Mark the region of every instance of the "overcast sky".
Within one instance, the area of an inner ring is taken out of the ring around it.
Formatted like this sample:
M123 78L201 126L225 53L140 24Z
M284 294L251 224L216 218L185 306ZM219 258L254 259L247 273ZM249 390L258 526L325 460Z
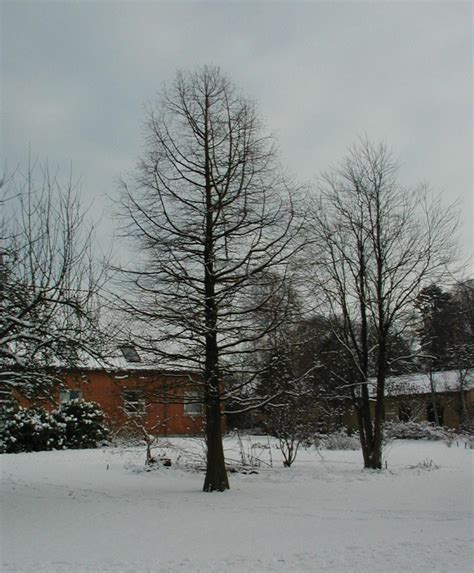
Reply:
M74 175L82 177L85 200L95 199L94 212L109 211L105 197L115 192L117 178L133 166L142 148L143 104L152 99L163 83L172 80L176 70L217 63L249 97L255 98L269 129L277 135L284 164L302 180L314 180L318 173L340 160L357 136L366 134L373 141L385 141L393 148L401 163L400 180L406 185L428 180L436 190L443 193L446 204L458 198L463 212L461 233L464 255L471 255L473 242L472 129L472 2L325 2L288 0L281 2L259 1L172 2L62 1L48 2L2 1L1 6L1 78L2 98L1 155L12 165L24 162L29 150L66 172L72 160ZM112 227L104 215L100 235L104 239Z

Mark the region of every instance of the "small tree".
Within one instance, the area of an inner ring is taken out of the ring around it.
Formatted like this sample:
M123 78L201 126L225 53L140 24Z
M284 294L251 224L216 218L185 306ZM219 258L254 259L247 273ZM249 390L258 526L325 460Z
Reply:
M261 407L261 420L266 431L277 438L284 458L284 465L290 467L296 457L299 447L311 444L314 440L316 433L337 428L347 394L342 386L341 377L335 374L345 368L340 356L334 359L331 331L323 317L317 317L304 321L300 313L298 322L283 323L278 330L278 336L272 336L271 347L265 357L256 391L260 400L267 396L273 397ZM299 315L295 304L293 319Z
M461 426L464 429L472 429L472 421L466 401L467 380L469 373L474 369L474 280L467 280L456 284L453 290L452 297L452 337L448 345L448 354L451 365L457 370L458 374L459 402L459 407Z
M440 370L454 370L458 371L459 391L459 409L462 426L467 427L469 423L469 415L465 397L465 385L468 374L474 366L474 299L472 281L458 282L451 291L444 291L436 284L429 285L420 292L415 305L422 319L418 331L421 347L420 361L430 380L433 418L437 426L440 422L436 405L436 390L433 373Z
M449 348L452 337L452 297L450 293L444 291L435 283L422 288L415 302L415 306L421 317L421 322L418 328L418 334L421 345L420 356L420 362L429 379L431 403L430 411L432 414L435 425L440 425L439 409L437 404L436 387L434 372L450 369Z
M122 409L126 417L126 421L120 429L120 434L126 433L132 435L138 434L142 439L146 448L146 454L145 465L151 465L156 462L155 458L153 457L152 450L153 446L158 442L158 435L163 424L163 420L157 418L155 423L150 426L146 424L146 419L149 413L150 403L145 403L143 413L134 412L130 407Z
M449 369L448 347L452 329L451 320L452 320L451 311L452 297L451 293L443 291L437 284L431 284L421 289L415 302L415 307L419 313L421 320L418 328L418 332L421 348L419 359L426 372L430 372Z
M319 188L319 199L314 202L310 230L314 293L326 307L334 323L342 326L335 331L342 352L351 358L356 374L354 379L346 381L351 385L354 405L358 416L359 430L365 467L382 468L382 426L384 407L385 381L388 373L390 339L394 332L402 333L413 322L413 306L420 289L435 278L442 277L453 258L454 239L456 235L456 217L452 209L443 209L438 202L430 200L428 188L404 189L397 183L397 167L385 146L362 141L354 147L338 169L323 176ZM375 383L372 391L370 381L371 367L374 371ZM374 411L370 408L373 397L375 405Z
M318 428L317 410L311 399L303 390L299 390L296 384L292 384L292 387L273 401L266 404L263 410L263 425L267 433L277 438L279 447L283 457L283 463L284 467L290 467L296 458L300 446L306 447L312 444Z

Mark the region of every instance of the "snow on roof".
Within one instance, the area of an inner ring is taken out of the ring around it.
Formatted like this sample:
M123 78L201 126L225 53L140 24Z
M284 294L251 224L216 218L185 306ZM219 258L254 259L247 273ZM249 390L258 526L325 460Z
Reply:
M125 371L158 371L164 373L187 373L196 372L198 365L195 361L188 360L179 352L180 348L170 343L161 345L162 353L142 349L131 343L109 341L106 348L102 348L100 359L85 352L79 352L77 362L68 365L64 363L56 362L53 366L60 368L70 368L84 370Z
M386 396L396 396L410 394L425 394L431 392L431 388L430 377L428 373L415 373L413 374L389 377L386 381ZM439 393L459 390L460 379L459 371L439 371L432 373L432 381L435 392ZM466 390L474 389L474 370L470 370L466 375L464 384Z
M134 371L138 370L143 371L180 372L189 372L196 369L187 364L165 364L158 360L157 356L144 356L140 352L140 360L128 360L119 350L108 355L103 361L90 357L86 357L78 361L77 368L89 370L122 371Z

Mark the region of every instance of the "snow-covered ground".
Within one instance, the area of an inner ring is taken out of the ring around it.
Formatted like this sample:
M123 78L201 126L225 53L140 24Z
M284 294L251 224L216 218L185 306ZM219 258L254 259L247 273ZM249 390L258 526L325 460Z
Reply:
M262 466L257 474L231 474L231 491L224 493L202 494L203 473L184 469L180 464L143 472L144 453L142 448L44 452L1 456L1 551L4 571L67 572L97 571L130 572L364 571L383 572L422 571L463 572L473 571L473 450L437 442L398 441L387 450L388 469L381 472L361 471L361 451L302 451L292 468L283 468L276 450L271 448L274 467ZM196 442L174 439L175 446L200 450ZM244 440L245 453L257 452ZM235 447L235 440L229 439L226 447ZM176 458L176 451L168 448L167 454ZM235 449L229 457L239 458ZM268 460L269 449L261 454ZM181 465L186 456L180 453Z

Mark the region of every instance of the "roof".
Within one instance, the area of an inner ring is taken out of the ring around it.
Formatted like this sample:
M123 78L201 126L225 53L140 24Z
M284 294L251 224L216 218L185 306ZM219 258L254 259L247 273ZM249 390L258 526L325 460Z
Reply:
M130 355L127 353L128 359L118 348L117 351L107 355L104 360L100 360L87 356L83 357L74 365L68 367L63 365L59 367L86 370L101 370L109 372L140 371L146 371L178 374L179 373L185 374L197 370L189 365L169 364L165 364L159 360L157 356L145 356L139 351L140 360L130 359Z
M389 377L386 381L386 396L395 396L417 394L426 394L431 393L430 377L428 373L414 373L412 374ZM432 377L435 393L452 392L459 390L459 371L440 371L432 373ZM465 383L465 389L468 390L474 389L474 370L469 370L466 376Z
M50 367L62 370L71 370L117 372L159 372L163 374L196 374L200 368L198 363L181 359L179 353L175 360L172 352L176 349L171 345L166 346L166 352L162 353L143 350L131 343L124 343L109 341L106 348L104 347L94 356L84 351L78 351L75 360L67 362L55 359L48 363Z

